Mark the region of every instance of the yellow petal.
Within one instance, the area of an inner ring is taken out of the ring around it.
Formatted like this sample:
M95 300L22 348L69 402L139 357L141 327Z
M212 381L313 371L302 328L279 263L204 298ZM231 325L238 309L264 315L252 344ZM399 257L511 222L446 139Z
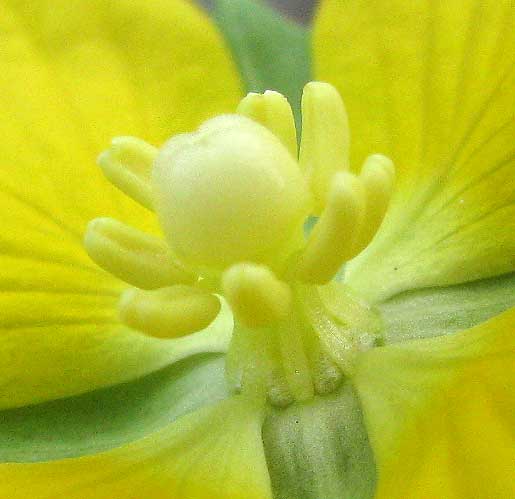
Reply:
M372 350L362 356L354 381L362 403L372 445L376 455L380 477L377 497L383 499L461 499L467 497L482 499L514 497L513 464L515 457L515 406L513 396L515 331L515 308L483 324L453 335L404 343Z
M0 22L2 26L0 86L3 118L1 122L3 167L0 172L0 186L6 185L32 204L45 209L63 224L82 232L85 223L100 213L119 214L126 223L144 223L144 212L110 188L95 163L97 157L115 135L136 135L158 146L174 133L192 130L211 115L235 110L240 94L235 71L218 33L206 17L188 3L180 0L159 0L152 2L125 0L113 3L105 0L44 1L37 2L8 2L0 8Z
M234 69L218 35L207 19L188 3L177 0L126 0L118 1L44 0L40 1L4 2L0 6L0 105L1 109L0 220L0 350L3 361L0 367L1 405L17 405L75 393L127 379L164 365L171 349L120 328L114 318L116 297L121 291L120 283L97 269L83 250L82 241L86 223L97 216L112 216L143 229L154 230L153 216L111 187L96 164L96 157L116 135L138 135L156 145L174 133L192 129L214 114L235 109L240 95Z
M61 497L73 499L268 499L272 497L261 435L262 411L252 403L237 397L187 415L148 437L106 453L78 458L45 463L0 465L0 495L14 499L47 499Z
M320 10L315 31L315 77L333 83L342 94L348 112L352 136L351 155L354 170L369 153L383 153L392 158L398 171L397 187L388 216L371 247L348 267L348 283L361 292L368 290L370 300L379 300L400 291L416 287L452 284L500 274L515 268L514 146L515 66L514 4L510 0L471 2L467 0L410 2L373 0L369 2L326 0Z
M70 293L56 291L54 295L48 292L8 293L0 293L0 307L2 314L0 321L0 409L15 407L78 394L138 377L196 353L226 351L232 329L232 320L226 307L208 328L192 335L177 339L163 340L147 336L120 325L116 316L116 301L113 297Z

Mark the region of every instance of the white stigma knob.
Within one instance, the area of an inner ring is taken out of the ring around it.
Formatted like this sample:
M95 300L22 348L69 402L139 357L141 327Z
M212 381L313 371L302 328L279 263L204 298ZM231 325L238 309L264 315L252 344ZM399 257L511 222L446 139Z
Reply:
M223 115L208 121L194 133L176 136L166 143L156 157L152 174L155 208L161 224L170 245L180 258L194 265L222 269L236 262L245 261L269 263L284 253L309 212L310 198L308 187L295 160L284 146L269 130L248 118L237 115Z

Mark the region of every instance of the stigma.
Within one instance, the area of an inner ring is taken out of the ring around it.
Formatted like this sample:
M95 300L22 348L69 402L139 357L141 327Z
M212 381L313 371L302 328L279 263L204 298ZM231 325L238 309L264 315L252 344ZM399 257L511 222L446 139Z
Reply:
M349 158L350 136L345 106L334 86L314 81L305 87L302 100L302 131L299 151L292 109L284 96L273 91L245 96L234 114L218 116L204 123L195 131L173 137L159 148L133 137L117 137L99 159L99 164L108 180L147 209L154 211L164 234L162 238L149 235L113 219L94 219L89 225L83 243L94 262L130 285L119 301L119 317L127 326L154 337L172 338L194 333L208 326L220 312L220 299L229 303L236 324L225 367L232 390L264 395L277 406L335 391L344 376L352 371L354 353L377 343L379 328L374 312L343 285L330 284L344 264L362 251L374 237L386 212L394 184L394 164L379 153L368 157L357 174L351 170ZM308 235L304 229L307 219L317 220ZM331 300L339 302L340 311L331 310Z

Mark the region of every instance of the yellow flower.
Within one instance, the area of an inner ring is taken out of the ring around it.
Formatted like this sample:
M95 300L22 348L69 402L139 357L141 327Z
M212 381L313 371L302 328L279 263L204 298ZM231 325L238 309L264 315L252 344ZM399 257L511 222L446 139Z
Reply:
M513 497L514 493L509 463L513 461L513 433L515 426L515 405L509 392L513 382L513 333L515 325L514 308L484 323L485 316L473 316L484 307L474 296L492 297L498 284L506 306L491 312L491 316L513 305L515 220L514 173L514 61L515 35L512 30L514 11L512 2L407 2L373 2L327 1L319 13L315 37L316 76L336 84L347 106L353 138L352 152L358 163L372 146L393 159L398 173L397 188L385 223L371 246L352 262L347 272L348 284L375 302L401 293L414 298L410 305L392 297L386 301L393 341L416 336L434 335L439 319L426 308L438 307L446 318L440 332L446 334L481 323L470 330L429 340L394 345L368 352L355 379L379 468L378 497ZM394 318L406 312L413 321L406 329ZM443 292L438 299L431 289Z
M192 7L178 0L7 2L0 8L3 162L0 171L0 204L3 213L0 243L0 409L0 496L8 499L29 498L322 499L338 497L423 498L512 498L515 494L512 482L514 405L513 401L514 257L513 4L506 2L323 2L314 25L315 77L334 84L344 98L352 136L349 162L346 111L330 85L310 84L304 94L300 164L308 174L300 175L290 152L296 150L291 113L277 93L246 97L237 108L241 116L214 118L191 135L205 120L236 110L243 93L234 65L214 27ZM161 241L155 215L113 189L94 165L96 155L118 136L100 162L107 177L144 206L155 208L170 247ZM374 236L390 197L391 163L382 155L365 162L371 153L385 153L396 164L396 184L384 222ZM321 216L305 242L298 229L308 212ZM373 242L346 266L343 279L326 284L341 263L365 247L373 236ZM87 223L95 219L84 241L91 256L110 273L91 262L82 245ZM129 135L160 146L170 137L184 132L157 151ZM357 233L343 242L336 237L342 227ZM226 307L233 309L237 325L230 348L232 321ZM246 169L245 180L234 172L237 166ZM299 334L307 324L315 336ZM219 315L218 293L226 297ZM131 290L121 280L148 291Z

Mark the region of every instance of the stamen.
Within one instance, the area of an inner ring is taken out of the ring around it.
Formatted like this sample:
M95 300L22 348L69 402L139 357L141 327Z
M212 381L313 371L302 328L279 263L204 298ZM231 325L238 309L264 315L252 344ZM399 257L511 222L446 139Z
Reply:
M326 203L332 179L336 172L348 169L349 165L349 144L350 138L347 114L342 100L337 90L330 84L318 82L310 82L304 88L302 99L302 120L303 128L300 149L300 165L308 177L311 189L315 199L315 214L321 213Z
M287 317L291 304L291 294L289 286L278 279L268 267L247 263L235 264L223 273L222 286L224 293L239 321L249 327L261 327L278 322Z
M150 182L151 168L154 160L157 154L157 149L144 141L134 137L118 137L113 139L110 148L103 152L98 159L98 163L108 180L130 197L148 209L153 210L152 191Z
M99 158L99 164L110 182L147 208L155 211L167 242L106 217L90 222L84 244L92 259L109 272L137 288L124 292L119 303L120 320L128 327L159 338L175 338L204 329L216 318L222 306L217 295L221 292L233 311L234 329L226 359L226 379L231 389L259 399L267 396L272 405L283 406L336 391L345 376L353 376L358 352L381 344L381 323L375 312L355 298L349 290L328 283L345 263L367 247L382 222L392 193L394 174L393 162L381 155L369 156L359 176L349 173L349 126L344 104L336 89L327 83L313 82L305 86L302 101L303 129L298 162L294 116L286 97L276 92L250 93L239 103L237 114L223 115L206 121L194 132L174 136L159 149L133 137L118 137ZM302 229L309 215L321 216L307 237Z
M175 286L167 288L163 288L155 291L146 291L135 289L129 289L122 294L119 305L119 313L121 321L131 328L159 338L174 338L190 334L205 328L215 319L220 309L220 301L216 296L188 286Z
M326 207L311 233L305 249L298 262L297 273L299 279L305 282L317 284L323 284L329 281L337 272L343 263L355 255L355 242L363 223L363 217L365 209L365 192L358 178L350 173L345 172L335 174Z
M307 353L306 335L305 326L297 313L293 312L281 325L277 330L279 350L283 371L287 385L294 399L301 401L309 400L314 397L315 391L312 376L311 368Z
M274 336L271 329L266 327L254 328L248 328L244 325L236 321L229 350L226 357L226 364L225 368L226 378L231 388L236 391L249 394L253 392L265 396L270 382L271 374L274 370L276 363L274 351Z
M363 226L362 230L356 243L355 254L361 252L370 242L376 233L386 213L392 192L393 188L395 171L392 160L380 154L374 154L367 158L361 170L360 177L366 192L366 222Z
M322 349L345 375L352 375L355 365L355 358L359 351L369 349L381 342L380 332L381 328L380 320L373 310L346 292L340 283L323 287L303 286L296 288L301 300L303 313L307 321L315 330Z
M295 159L297 156L297 145L295 123L291 107L285 97L278 92L267 90L264 94L250 93L241 101L237 109L237 113L248 117L269 129L274 135L280 139L283 144L290 152Z
M327 353L323 349L317 334L313 329L312 325L306 319L303 315L302 324L304 347L309 363L314 389L317 394L322 395L333 392L340 384L343 378L343 374Z
M145 289L154 289L175 284L190 284L196 280L196 276L183 267L180 263L174 260L168 246L160 239L142 232L111 218L98 218L89 223L85 234L84 245L90 257L100 266L117 277L134 286Z

